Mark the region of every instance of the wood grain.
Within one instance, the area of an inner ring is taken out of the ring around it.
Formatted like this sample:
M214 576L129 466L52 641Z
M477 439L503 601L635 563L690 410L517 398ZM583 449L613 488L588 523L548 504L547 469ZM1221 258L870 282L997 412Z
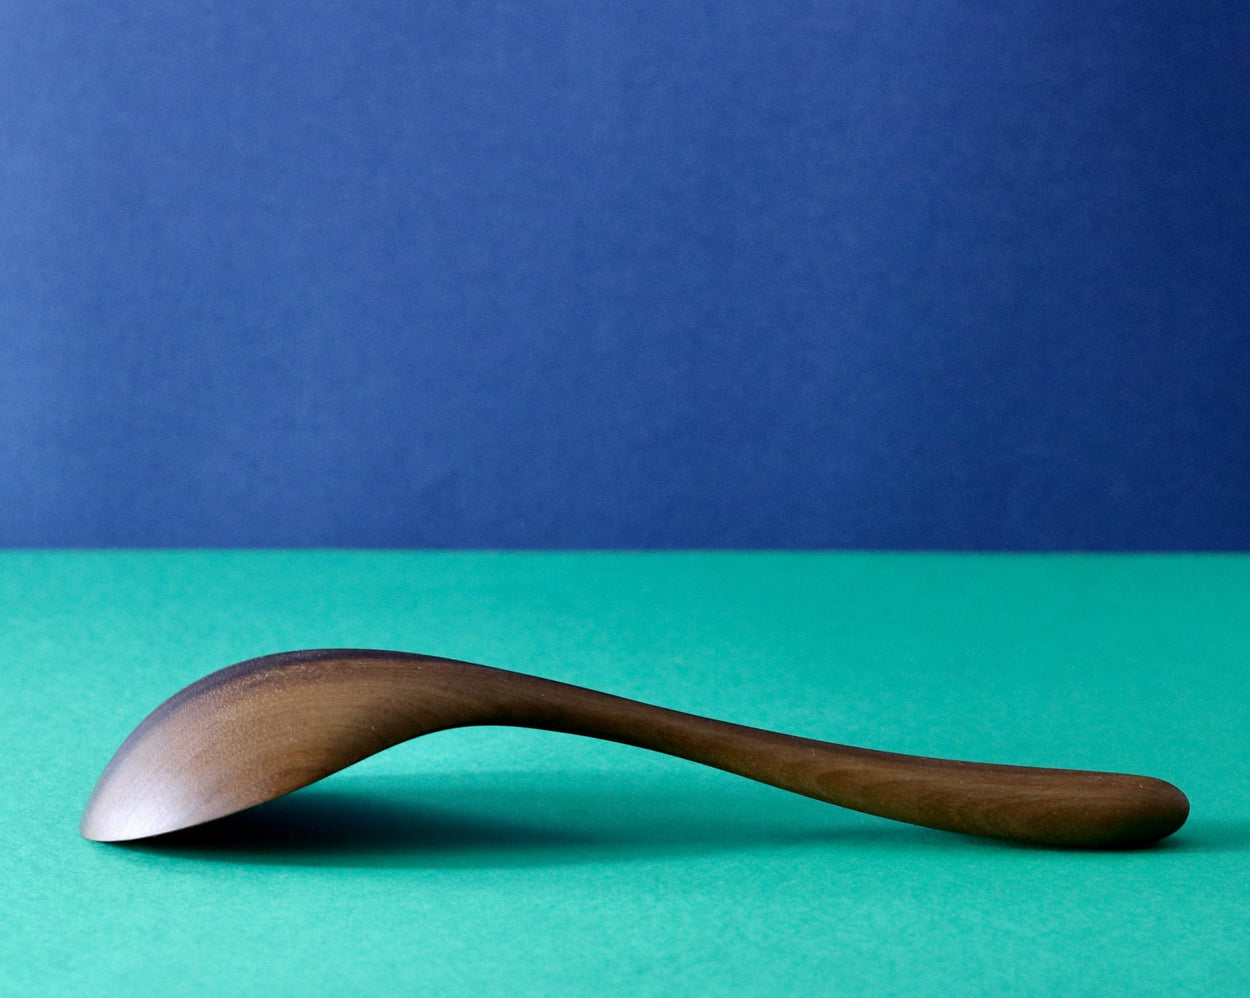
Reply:
M514 725L595 737L678 756L843 807L932 828L1023 843L1070 847L1128 848L1147 845L1175 832L1188 816L1189 802L1178 788L1155 778L1123 774L972 763L882 752L791 736L691 715L545 679L449 659L374 650L312 650L256 658L213 673L170 698L143 721L109 761L86 806L79 829L86 838L102 841L132 840L188 827L259 804L300 788L394 744L435 731L471 725Z

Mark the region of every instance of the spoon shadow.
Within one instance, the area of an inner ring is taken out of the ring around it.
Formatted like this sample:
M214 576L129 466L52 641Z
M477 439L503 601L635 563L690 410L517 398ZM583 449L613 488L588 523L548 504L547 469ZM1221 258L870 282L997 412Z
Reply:
M1190 821L1183 836L1178 836L1175 844L1167 843L1174 849L1188 853L1235 854L1250 852L1250 819L1200 819Z
M597 863L608 859L732 851L817 844L882 844L894 848L1014 848L1003 844L886 822L753 784L712 780L693 788L688 775L668 781L618 773L543 774L497 771L454 777L338 776L257 807L185 830L116 845L133 854L267 865L473 867Z

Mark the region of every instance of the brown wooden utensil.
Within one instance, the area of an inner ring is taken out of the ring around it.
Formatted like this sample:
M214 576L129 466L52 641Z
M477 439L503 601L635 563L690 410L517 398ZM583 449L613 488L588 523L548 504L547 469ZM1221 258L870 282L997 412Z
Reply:
M100 842L132 840L186 828L260 804L307 785L397 743L431 732L471 725L513 725L596 737L678 756L851 809L937 829L1048 846L1119 848L1146 846L1176 831L1187 819L1189 800L1175 786L1154 778L1121 774L971 763L881 752L812 740L704 718L540 678L442 658L374 650L310 650L260 657L220 670L188 686L154 710L122 744L99 779L81 818L81 835Z

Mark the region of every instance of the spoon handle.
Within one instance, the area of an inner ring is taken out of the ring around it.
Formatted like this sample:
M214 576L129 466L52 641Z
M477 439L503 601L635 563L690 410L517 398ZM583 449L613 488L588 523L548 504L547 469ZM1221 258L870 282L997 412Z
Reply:
M536 677L480 666L479 681L494 689L497 712L480 723L507 724L589 736L666 753L850 809L936 829L1026 843L1074 847L1121 848L1145 846L1172 833L1184 823L1190 806L1184 794L1172 784L1150 777L1112 773L973 763L876 751L793 736L706 718Z

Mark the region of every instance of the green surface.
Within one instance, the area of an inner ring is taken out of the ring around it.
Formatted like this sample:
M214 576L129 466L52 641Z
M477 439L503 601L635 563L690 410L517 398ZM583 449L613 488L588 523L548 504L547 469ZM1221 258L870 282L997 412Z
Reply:
M1090 557L825 554L464 554L335 552L0 552L3 670L0 994L460 995L1244 995L1250 958L1250 803L1245 768L1250 697L1250 557ZM664 756L569 736L499 728L445 732L396 747L320 784L239 818L213 840L158 847L115 847L80 840L75 827L88 791L115 747L152 707L190 681L237 660L279 650L332 646L381 647L445 655L525 671L728 720L889 750L993 761L1141 772L1174 781L1192 797L1191 822L1158 849L1126 853L1068 852L1015 847L905 826L831 807Z

